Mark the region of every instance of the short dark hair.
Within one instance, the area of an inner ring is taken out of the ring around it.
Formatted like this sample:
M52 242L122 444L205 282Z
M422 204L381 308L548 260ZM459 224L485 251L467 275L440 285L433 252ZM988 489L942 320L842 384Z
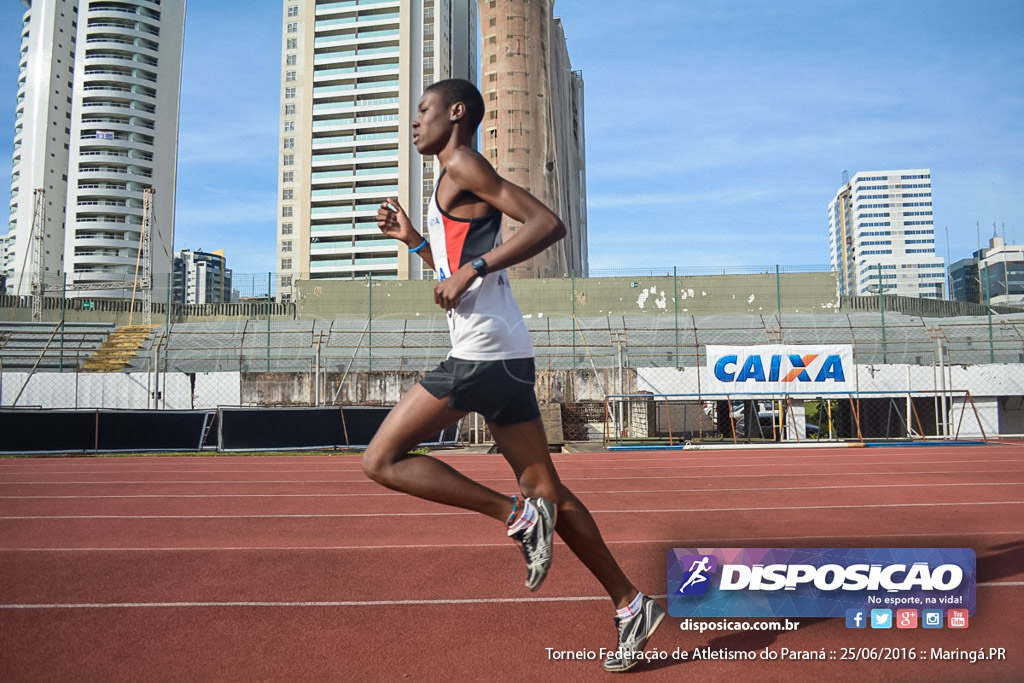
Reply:
M428 92L435 92L441 97L443 105L447 108L458 102L462 102L466 108L466 120L474 132L482 121L484 116L485 108L483 97L477 88L472 82L462 79L447 79L434 83L424 90L424 95Z

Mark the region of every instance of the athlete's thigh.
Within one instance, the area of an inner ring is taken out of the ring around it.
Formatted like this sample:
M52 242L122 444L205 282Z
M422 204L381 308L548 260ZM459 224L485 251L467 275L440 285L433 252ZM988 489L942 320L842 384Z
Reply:
M521 484L534 485L548 484L555 487L559 485L558 476L549 452L546 434L541 418L511 425L499 425L488 422L488 427L500 452L512 468Z
M437 398L418 384L411 389L388 414L371 441L368 451L403 454L429 438L437 435L444 429L464 417L467 412L448 407L448 397Z

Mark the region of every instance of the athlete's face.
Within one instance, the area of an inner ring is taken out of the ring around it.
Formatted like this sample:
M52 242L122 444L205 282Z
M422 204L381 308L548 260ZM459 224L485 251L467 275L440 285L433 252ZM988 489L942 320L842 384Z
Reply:
M452 125L450 107L445 107L441 98L436 92L427 91L418 102L417 115L412 125L412 141L417 150L424 155L436 154L444 149L450 138Z

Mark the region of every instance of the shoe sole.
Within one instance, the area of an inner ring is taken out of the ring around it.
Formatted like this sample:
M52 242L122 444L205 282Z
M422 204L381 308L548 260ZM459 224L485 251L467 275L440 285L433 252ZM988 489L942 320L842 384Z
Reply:
M557 507L549 501L547 501L551 506L551 526L552 536L550 544L551 554L551 559L548 563L548 567L544 571L537 583L532 588L528 582L523 584L532 592L538 590L546 578L553 559L554 530L557 523Z
M653 623L653 625L648 634L647 638L639 649L639 651L643 651L650 639L658 629L667 612L661 611L661 613ZM605 668L604 670L610 673L623 673L629 671L639 664L642 659L630 659L629 663L626 667L617 669L611 669Z

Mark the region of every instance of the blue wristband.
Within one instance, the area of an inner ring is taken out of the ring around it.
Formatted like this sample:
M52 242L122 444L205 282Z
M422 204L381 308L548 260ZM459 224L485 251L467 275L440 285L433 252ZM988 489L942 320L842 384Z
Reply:
M423 249L428 243L427 239L423 237L423 242L418 246L416 248L410 249L409 250L410 253L417 253Z

